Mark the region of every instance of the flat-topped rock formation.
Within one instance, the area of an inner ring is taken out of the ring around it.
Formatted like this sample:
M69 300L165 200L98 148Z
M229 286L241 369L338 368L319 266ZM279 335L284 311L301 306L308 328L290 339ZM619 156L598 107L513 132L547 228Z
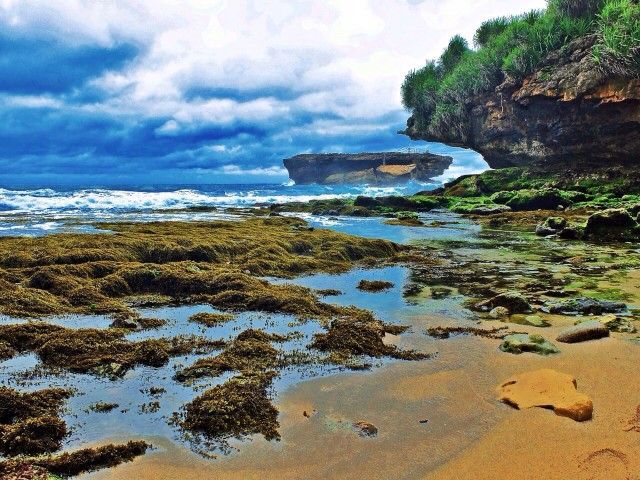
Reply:
M427 181L444 173L454 160L450 157L424 153L382 152L376 153L342 154L301 154L284 160L284 166L288 170L290 178L298 184L340 184L344 183L357 184L365 183L370 184L384 185L405 183L410 180Z

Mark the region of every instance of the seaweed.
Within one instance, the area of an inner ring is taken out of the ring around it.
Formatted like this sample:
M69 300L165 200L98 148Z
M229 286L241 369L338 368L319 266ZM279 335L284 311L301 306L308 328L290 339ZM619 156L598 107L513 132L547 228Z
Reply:
M373 280L363 280L358 283L357 288L360 290L370 292L378 292L386 290L394 287L393 283L387 281Z
M209 438L224 440L231 437L241 437L254 434L261 434L268 440L276 440L280 438L278 431L279 424L277 420L278 412L269 399L267 391L275 375L274 371L262 373L236 376L222 384L209 389L189 403L184 408L184 415L179 422L182 428L188 431L202 434Z
M65 422L58 417L65 400L71 396L71 392L64 389L54 388L41 390L31 393L21 393L8 387L0 387L0 453L8 457L24 454L38 454L52 452L59 449L63 439L68 433Z
M94 448L87 448L76 451L53 456L11 460L0 462L0 477L8 479L22 480L21 472L32 472L42 477L25 477L31 480L40 480L40 478L51 480L50 474L65 477L77 476L83 473L116 466L130 461L139 456L144 455L151 445L143 441L131 441L126 444L118 445L111 444Z
M212 358L199 359L192 365L178 372L174 377L181 382L187 382L203 377L214 377L229 371L235 371L247 374L258 372L263 372L278 365L279 352L271 345L271 341L281 341L285 338L275 335L270 335L260 330L248 329L241 333L227 346L223 352Z
M153 367L165 366L170 357L197 351L205 353L225 345L222 341L214 341L192 336L166 339L153 339L134 342L126 340L122 330L72 329L41 323L30 322L25 324L7 325L0 325L0 339L17 352L34 351L45 365L80 373L90 373L112 377L118 377L137 365L145 365Z
M402 350L392 345L386 345L383 341L384 333L401 333L407 327L387 325L380 321L375 319L367 312L358 312L352 316L339 318L332 321L326 333L316 334L309 347L318 350L331 353L329 360L337 364L350 365L352 361L351 357L362 355L378 358L386 356L398 359L409 360L417 360L430 358L430 354L425 354L410 350Z
M0 245L0 267L5 272L0 279L0 313L12 316L31 317L69 313L106 313L121 314L123 319L134 314L127 304L127 299L143 296L167 297L176 302L208 301L214 306L228 310L251 310L308 315L324 315L323 308L309 290L298 287L273 285L257 276L272 276L290 278L306 273L321 272L338 273L346 271L356 262L367 264L396 257L404 248L389 241L360 238L327 230L310 229L303 220L284 217L251 218L241 222L174 222L98 224L100 228L112 230L115 234L58 234L34 238L19 237L3 239ZM134 324L120 321L115 327L131 328Z
M210 327L214 327L219 325L230 321L234 319L234 314L221 313L201 312L193 315L189 317L189 321Z

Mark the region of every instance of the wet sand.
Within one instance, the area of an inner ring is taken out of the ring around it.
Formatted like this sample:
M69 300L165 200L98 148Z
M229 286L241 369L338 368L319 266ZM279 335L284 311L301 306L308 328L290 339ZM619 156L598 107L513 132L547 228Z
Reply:
M533 354L514 355L500 352L497 348L499 341L474 337L460 337L437 341L417 334L399 341L405 346L440 352L435 359L422 362L400 362L366 373L336 375L298 384L275 399L280 412L282 442L269 443L257 437L230 456L206 460L165 439L149 438L159 449L129 464L81 477L87 479L174 479L195 480L216 478L233 479L363 478L372 479L585 479L640 479L640 432L623 431L640 403L637 366L640 360L640 346L628 341L629 336L613 334L611 338L571 345L559 344L562 354L544 358ZM541 408L518 411L495 400L495 388L502 380L514 374L539 368L553 368L576 376L579 391L591 396L594 404L594 419L580 424ZM361 438L349 425L361 419L372 423L380 430L376 438ZM562 326L539 329L517 326L520 331L538 331L552 340ZM421 324L443 324L444 318L416 318L414 330Z

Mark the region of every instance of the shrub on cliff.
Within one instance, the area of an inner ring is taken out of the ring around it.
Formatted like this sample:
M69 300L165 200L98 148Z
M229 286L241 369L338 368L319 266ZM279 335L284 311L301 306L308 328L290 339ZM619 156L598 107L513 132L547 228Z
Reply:
M593 54L603 68L611 72L628 76L640 76L640 7L637 0L549 0L548 9L511 17L504 17L484 22L474 36L475 50L470 50L459 36L454 37L438 61L430 61L424 68L408 73L403 86L403 104L413 112L412 129L442 139L454 139L459 142L467 141L468 113L466 106L473 97L492 91L508 77L519 80L532 73L549 53L560 50L570 42L585 35L596 34L597 39Z
M598 27L597 32L598 42L594 49L594 54L599 64L604 70L612 73L630 77L640 77L640 4L633 0L613 0L606 3L598 18Z

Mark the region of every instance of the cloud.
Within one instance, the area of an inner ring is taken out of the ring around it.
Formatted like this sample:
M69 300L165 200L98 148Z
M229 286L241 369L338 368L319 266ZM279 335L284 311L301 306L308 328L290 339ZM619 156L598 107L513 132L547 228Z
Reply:
M440 54L451 36L459 32L470 39L482 19L544 7L545 0L510 1L506 0L422 0L303 0L298 2L247 0L141 0L133 3L127 0L2 0L0 8L0 183L11 182L11 176L47 173L63 176L70 171L75 175L130 175L134 182L147 177L180 179L187 183L206 171L237 177L245 172L271 180L283 174L281 158L303 151L351 151L398 148L408 142L394 132L402 128L406 115L400 107L399 88L405 72Z

